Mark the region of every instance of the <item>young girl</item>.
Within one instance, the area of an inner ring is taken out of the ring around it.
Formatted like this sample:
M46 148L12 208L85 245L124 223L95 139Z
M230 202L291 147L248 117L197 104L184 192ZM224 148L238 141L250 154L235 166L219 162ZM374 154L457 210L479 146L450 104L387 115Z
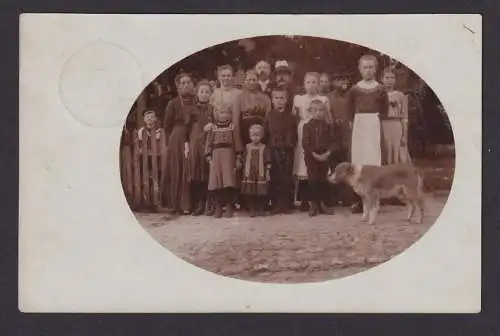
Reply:
M320 95L327 95L331 92L330 85L330 78L328 74L326 73L322 73L320 74L319 83L319 91Z
M222 206L226 204L227 210L224 216L232 218L234 196L236 185L236 170L241 168L241 157L242 147L240 138L236 136L234 123L231 122L232 112L229 108L225 107L215 112L216 122L208 132L206 141L205 154L209 167L208 191L214 194L215 202L215 212L214 216L218 218L222 217Z
M252 141L245 146L243 170L243 176L241 184L241 194L247 197L247 204L250 210L250 216L252 217L265 215L264 211L266 204L268 192L268 187L270 179L271 158L269 148L261 142L264 136L264 127L258 124L254 124L249 129L249 138Z
M401 92L394 89L396 82L396 74L392 68L387 68L383 70L382 81L387 93L389 104L387 117L382 122L384 146L384 154L386 164L396 164L402 162L409 162L409 154L407 149L408 111L408 100L406 95Z
M310 191L311 205L309 215L316 216L320 210L323 214L333 214L332 210L324 204L328 197L328 186L327 177L330 166L330 159L337 147L337 139L335 139L333 126L325 121L329 111L327 107L321 100L316 99L311 102L310 107L310 112L313 117L303 126L303 136L302 143L303 145L308 176L308 180Z
M214 89L213 93L210 99L210 103L214 108L216 110L220 110L226 108L230 108L234 114L233 106L235 102L241 91L233 86L233 68L229 65L223 65L218 67L217 72L217 76L220 83L220 88ZM237 122L233 115L232 121Z
M347 110L353 123L351 147L351 163L359 165L381 165L381 124L380 120L386 116L388 108L388 100L387 95L382 85L375 80L378 62L376 57L372 55L363 55L359 61L359 69L362 79L349 90L347 94ZM353 212L362 212L360 199L353 207Z
M189 130L189 142L185 143L186 150L186 154L188 161L188 180L190 184L191 197L192 203L194 207L193 212L194 216L200 215L204 212L207 201L208 167L204 154L204 148L206 137L205 126L213 123L213 108L209 103L211 90L209 82L203 80L198 83L196 91L197 95L196 109L193 110L190 117ZM210 211L210 206L207 205L206 213Z
M309 206L308 202L309 202L307 175L307 168L305 162L304 151L302 145L302 133L303 127L312 117L309 111L311 101L318 99L327 105L329 109L328 97L319 95L319 74L314 72L308 72L304 78L304 86L307 94L302 95L296 95L294 98L294 114L298 119L298 125L297 130L298 134L297 145L295 150L294 165L293 171L294 175L297 180L297 200L301 202L301 211L307 211Z

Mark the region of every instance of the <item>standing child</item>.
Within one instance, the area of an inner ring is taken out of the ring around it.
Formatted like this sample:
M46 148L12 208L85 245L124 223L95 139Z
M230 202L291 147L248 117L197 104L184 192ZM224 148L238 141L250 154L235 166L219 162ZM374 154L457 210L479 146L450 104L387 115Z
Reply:
M208 169L208 164L205 159L204 154L204 148L207 132L204 130L205 126L210 125L213 121L213 108L209 103L211 92L209 81L199 81L196 91L197 95L196 108L192 110L189 126L189 141L186 145L186 153L188 161L188 180L190 184L190 192L192 199L192 203L194 207L193 211L193 215L197 216L202 214L205 210L207 199ZM209 208L208 204L205 212L209 212Z
M161 157L162 143L165 139L163 129L158 128L158 121L155 110L147 110L144 114L144 126L139 129L137 133L137 149L138 155L137 159L140 159L139 168L139 177L143 183L142 204L152 208L156 208L160 206L160 195L159 182L162 176L161 163ZM157 149L153 153L153 146ZM152 168L156 165L156 171Z
M273 108L266 119L265 130L268 136L268 144L270 147L272 161L271 168L271 179L270 190L273 213L289 213L291 209L290 198L289 196L293 190L292 173L294 154L294 149L297 143L297 124L296 119L290 112L286 110L288 94L285 87L277 87L272 90L272 102Z
M328 97L319 95L319 74L314 72L307 72L304 78L304 86L307 94L302 95L296 95L294 98L294 114L298 119L297 134L298 132L298 140L295 152L293 172L297 180L297 200L301 202L301 210L306 211L308 210L310 198L309 197L307 168L305 163L304 150L302 146L302 133L303 127L312 117L309 111L310 103L314 100L318 99L328 105Z
M374 55L363 55L359 61L359 69L362 79L349 90L347 100L347 109L353 122L351 149L351 163L359 165L371 165L380 166L382 162L381 137L381 120L387 115L388 105L388 97L382 85L375 80L378 62ZM362 211L361 206L361 202L358 197L358 201L353 208L353 212L358 213Z
M241 167L241 154L242 150L241 139L236 135L234 123L231 121L232 115L232 111L227 107L223 107L215 113L216 121L208 132L206 141L205 154L209 167L208 191L212 193L215 199L215 212L214 216L218 218L222 217L222 207L226 204L226 210L225 217L233 217L233 203L235 195L236 183L236 170Z
M396 164L402 162L406 163L410 161L409 154L407 148L408 120L408 99L406 95L399 91L395 90L396 78L396 74L392 68L387 68L383 70L382 81L387 93L389 103L387 116L382 122L384 146L384 154L386 164Z
M266 204L268 192L268 186L270 179L271 158L268 148L262 141L264 134L264 127L258 124L255 124L250 127L249 132L250 143L246 144L245 148L243 170L243 176L241 184L241 194L247 198L247 204L249 208L251 217L260 216L265 216L264 212Z
M325 103L320 100L313 100L310 105L310 112L313 117L303 126L303 145L308 176L308 180L311 198L311 203L309 215L314 217L320 212L327 214L333 214L333 211L326 206L325 202L328 196L328 186L327 178L330 165L329 161L336 148L337 144L333 131L333 126L326 121L327 114L329 113L328 108Z

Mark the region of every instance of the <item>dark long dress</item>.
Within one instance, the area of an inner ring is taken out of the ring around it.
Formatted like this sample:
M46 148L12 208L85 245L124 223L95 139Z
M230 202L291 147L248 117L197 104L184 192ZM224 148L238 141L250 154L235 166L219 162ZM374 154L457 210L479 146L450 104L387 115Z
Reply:
M164 206L173 211L189 211L191 206L190 203L189 186L187 178L187 161L184 156L184 143L189 139L187 130L190 119L190 115L195 106L195 100L193 95L188 95L184 97L177 97L170 101L167 105L163 121L163 126L165 130L167 141L167 149L165 161L165 171L162 186L162 201Z
M208 164L205 158L205 148L206 132L204 132L204 128L209 122L213 122L213 107L207 103L197 103L196 108L192 110L189 131L189 146L188 169L188 182L208 182Z

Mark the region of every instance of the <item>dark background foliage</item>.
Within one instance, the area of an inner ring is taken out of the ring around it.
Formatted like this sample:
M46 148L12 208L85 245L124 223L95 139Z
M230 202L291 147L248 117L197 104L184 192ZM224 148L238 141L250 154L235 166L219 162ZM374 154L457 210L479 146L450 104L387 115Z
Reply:
M236 70L243 71L253 67L259 60L266 60L273 65L276 60L287 60L292 68L294 74L293 78L299 90L304 74L309 71L325 72L331 75L339 70L346 71L352 74L351 81L356 82L359 78L357 71L357 63L360 56L367 53L377 55L380 64L379 71L388 66L394 66L397 71L398 81L397 88L409 95L410 131L410 149L413 156L423 154L429 146L436 144L453 144L453 135L448 117L438 98L431 88L426 85L425 81L401 63L382 53L362 46L337 40L303 36L278 36L264 36L241 40L237 40L209 47L185 58L167 69L154 80L141 94L132 108L128 122L130 127L137 127L136 110L153 109L161 115L168 101L176 95L174 79L179 72L189 72L196 78L216 79L216 69L218 65L229 64ZM158 93L157 86L161 86L161 93Z

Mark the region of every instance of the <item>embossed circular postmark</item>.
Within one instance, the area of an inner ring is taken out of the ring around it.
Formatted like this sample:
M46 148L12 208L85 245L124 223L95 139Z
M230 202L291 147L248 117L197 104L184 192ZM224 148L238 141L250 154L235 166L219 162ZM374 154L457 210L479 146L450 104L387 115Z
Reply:
M117 126L121 124L125 113L129 110L137 94L142 88L142 74L139 66L131 53L122 47L113 43L105 41L98 41L87 45L73 54L68 60L64 66L60 76L60 98L69 113L78 121L88 126L102 128Z

